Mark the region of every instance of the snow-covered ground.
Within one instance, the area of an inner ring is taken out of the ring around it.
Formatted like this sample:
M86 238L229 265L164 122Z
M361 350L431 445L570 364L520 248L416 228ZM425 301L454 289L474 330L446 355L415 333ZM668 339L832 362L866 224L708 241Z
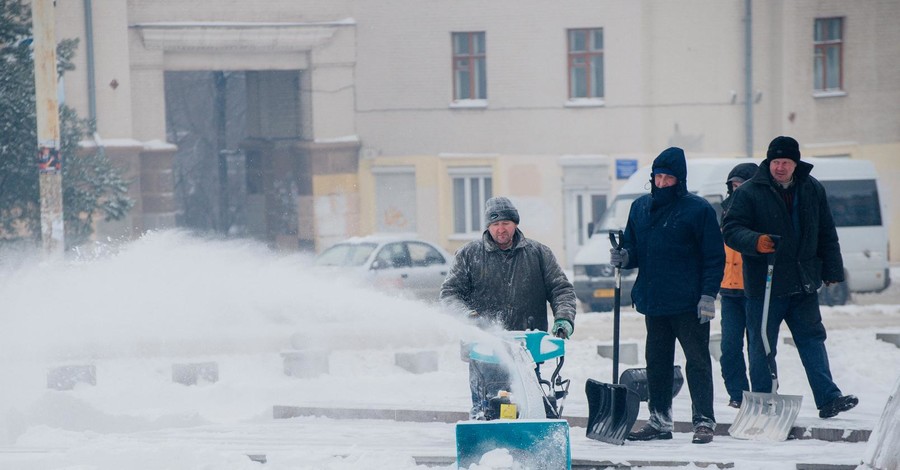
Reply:
M435 307L323 279L310 271L307 257L274 253L254 243L200 240L174 231L153 234L95 258L63 262L36 262L9 252L0 256L0 469L144 470L155 469L402 469L427 468L414 458L455 456L454 424L312 417L273 419L273 406L464 411L469 407L467 366L459 359L459 341L482 338L484 333ZM819 419L795 348L779 342L780 393L805 396L797 426L872 430L900 374L900 347L875 339L876 332L900 332L899 288L895 285L885 294L858 296L854 305L823 309L833 376L843 392L859 396L859 407L830 420ZM717 436L711 445L691 445L688 433L677 433L673 441L611 445L587 439L583 428L571 428L572 458L615 461L725 462L739 469L795 468L796 463L859 465L868 444L806 440L766 443ZM563 414L579 418L588 415L583 385L588 378L610 382L612 362L597 355L597 345L610 342L612 314L580 313L562 374L573 381ZM307 350L327 358L328 373L310 379L285 375L283 352ZM54 390L47 387L48 370L66 365L90 365L96 369L96 385L78 384L73 390ZM172 381L173 364L216 363L219 380L187 386ZM396 353L423 351L438 354L437 371L417 375L395 365ZM642 316L629 309L623 311L623 341L643 350ZM716 419L729 424L733 418L716 363ZM686 386L674 401L676 421L690 420L690 403ZM620 364L620 370L641 364Z

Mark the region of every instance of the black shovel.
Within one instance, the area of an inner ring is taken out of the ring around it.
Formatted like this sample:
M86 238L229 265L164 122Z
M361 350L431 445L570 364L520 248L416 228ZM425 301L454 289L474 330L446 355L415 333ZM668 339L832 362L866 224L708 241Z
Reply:
M591 379L587 380L585 388L588 404L588 414L587 437L593 439L617 445L622 445L635 423L638 415L640 400L635 393L625 386L618 383L619 339L621 292L621 266L615 266L614 314L613 339L613 363L612 384L604 383ZM609 237L613 248L618 250L623 236L622 231L609 231Z

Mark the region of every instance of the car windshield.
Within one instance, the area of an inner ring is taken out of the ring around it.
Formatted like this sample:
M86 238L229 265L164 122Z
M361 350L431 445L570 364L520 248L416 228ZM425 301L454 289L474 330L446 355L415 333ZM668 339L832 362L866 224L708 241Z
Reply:
M640 196L639 194L629 194L625 195L618 195L604 213L599 223L595 225L594 233L604 233L610 230L623 230L626 225L631 205L636 198Z
M378 245L374 243L365 243L357 244L341 243L330 247L318 256L315 263L318 266L344 266L349 267L358 266L362 266Z

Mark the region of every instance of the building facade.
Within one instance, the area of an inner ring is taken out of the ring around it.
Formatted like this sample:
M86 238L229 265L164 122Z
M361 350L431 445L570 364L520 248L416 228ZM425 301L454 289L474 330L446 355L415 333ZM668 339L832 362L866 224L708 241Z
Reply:
M872 160L886 182L900 174L900 31L894 23L900 15L900 1L770 0L611 1L607 0L456 2L401 0L387 2L275 0L268 2L144 0L92 0L57 3L57 38L79 37L84 46L65 82L66 101L86 116L94 108L99 132L112 154L136 176L131 195L139 201L128 221L98 226L98 234L131 236L177 223L174 164L178 154L167 124L166 73L190 71L231 71L246 74L246 129L238 149L246 175L243 199L249 233L280 248L319 250L347 236L386 231L415 232L452 250L481 235L481 203L491 195L507 195L519 206L524 233L549 245L566 266L587 236L588 225L600 215L629 170L647 163L666 147L681 146L689 157L763 158L768 141L781 134L798 138L803 155ZM889 202L888 220L899 214L889 185L881 193ZM891 226L891 240L900 243L900 228Z

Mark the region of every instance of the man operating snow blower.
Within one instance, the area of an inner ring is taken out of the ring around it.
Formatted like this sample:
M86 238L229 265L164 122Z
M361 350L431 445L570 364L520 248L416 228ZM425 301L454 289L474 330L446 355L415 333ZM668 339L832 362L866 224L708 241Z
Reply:
M568 423L561 418L562 402L567 394L569 381L560 379L559 373L564 359L564 340L573 334L576 297L572 286L548 247L525 237L518 228L519 213L507 197L495 197L486 201L484 217L486 228L480 240L468 243L457 252L454 266L442 285L440 302L450 310L463 312L482 329L504 331L486 344L474 344L463 354L468 363L472 404L469 421L461 421L456 428L458 468L467 468L494 452L506 452L527 468L553 470L572 468ZM541 379L540 364L550 359L556 359L556 367L549 380ZM554 317L552 327L548 320L547 305L549 301ZM556 338L547 335L548 329Z
M573 288L549 247L528 238L518 228L519 212L507 197L494 197L485 202L484 220L486 227L481 239L468 243L457 251L455 262L442 287L440 296L442 304L451 309L464 312L482 328L498 327L510 331L539 330L548 332L566 340L573 333L576 310L576 297ZM470 414L471 419L486 419L490 417L490 400L501 390L509 390L507 370L503 365L470 360L469 366L472 407ZM549 302L554 316L552 327L548 329L547 301Z

